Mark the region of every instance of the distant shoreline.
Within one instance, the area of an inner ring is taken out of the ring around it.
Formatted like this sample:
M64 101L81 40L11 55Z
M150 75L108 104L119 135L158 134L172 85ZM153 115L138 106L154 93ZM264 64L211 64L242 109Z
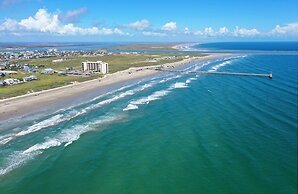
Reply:
M87 92L89 92L95 89L100 89L106 87L111 86L115 84L127 81L147 77L151 75L158 74L159 72L150 68L157 66L146 66L144 67L136 67L130 68L126 70L117 72L112 74L108 74L101 78L73 84L56 88L32 93L0 100L0 121L4 121L12 118L24 116L29 113L33 113L50 105L58 102L75 96L79 96ZM163 65L166 68L170 68L175 67L189 63L203 61L228 55L226 54L212 54L207 56L201 57L193 57L176 62L171 63L167 63Z

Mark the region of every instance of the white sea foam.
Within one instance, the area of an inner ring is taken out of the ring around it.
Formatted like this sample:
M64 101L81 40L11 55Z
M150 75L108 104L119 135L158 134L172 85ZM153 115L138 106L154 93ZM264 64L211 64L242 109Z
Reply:
M164 83L177 78L180 78L182 76L178 75L180 76L171 77L167 77L163 79L160 81L158 82L160 83Z
M151 87L154 86L152 84L154 83L151 84L146 84L142 86L140 90L141 90L141 91Z
M88 103L95 101L99 99L115 93L120 92L124 90L139 84L143 81L140 81L138 82L124 86L106 93L95 97L87 102ZM66 111L70 110L76 107L86 104L86 102L78 104L77 104L73 106L66 108L60 109L54 113L56 114ZM154 79L156 79L155 77Z
M37 153L35 154L24 154L23 152L17 151L10 155L9 155L7 159L6 160L7 165L3 168L0 168L0 175L4 175L20 166L26 162L27 161L33 158Z
M157 91L150 95L146 97L141 98L137 100L131 102L131 104L137 105L146 104L147 104L152 101L160 99L160 97L167 95L167 94L171 92L167 90L160 90L162 91Z
M189 70L193 68L194 68L195 65L194 65L187 67L182 70L186 71Z
M216 71L220 68L229 64L231 64L231 61L225 61L221 63L210 68L212 69L208 70L210 72Z
M205 66L209 65L211 62L212 61L207 61L203 63L199 65L200 64L196 64L194 70L195 71L196 71L200 69Z
M5 144L9 142L14 138L10 136L11 137L7 137L0 140L0 144L4 145Z
M65 120L64 118L63 120L63 115L61 114L57 114L59 115L56 115L48 119L42 121L29 127L27 130L21 131L20 132L16 134L16 136L20 136L27 135L27 134L35 132L47 127L56 125L57 123L61 123L60 122Z
M3 145L8 143L17 137L18 137L30 134L38 131L44 128L45 128L56 125L59 123L68 119L71 119L67 117L64 117L64 115L60 114L53 116L47 119L35 124L29 127L25 130L23 130L17 133L12 133L7 135L9 136L5 138L0 140L0 144L2 144Z
M35 124L29 127L25 130L23 130L17 133L13 133L9 134L6 136L1 136L0 139L0 144L4 145L5 144L9 143L9 142L17 137L27 135L31 133L36 132L44 128L45 128L56 125L64 121L66 121L74 118L83 114L87 113L88 110L92 109L92 106L86 108L79 111L74 110L70 111L67 115L59 114L52 116L52 117ZM90 102L95 101L101 98L117 92L122 91L126 89L134 86L140 83L141 82L139 82L125 86L122 87L118 89L107 93L96 97L89 101ZM66 109L61 109L58 111L55 112L57 113L73 109L76 106L73 106ZM105 104L105 102L108 102L112 100L108 100L107 101L103 101L100 105ZM124 94L121 95L130 94L130 90ZM117 101L117 97L116 96L112 101L116 99ZM82 105L83 104L79 104L78 106ZM145 85L144 89L147 87Z
M126 108L123 109L123 111L133 110L134 109L138 109L138 106L134 104L128 104Z
M138 105L148 104L152 101L158 100L159 99L164 96L168 95L171 91L172 89L179 88L187 88L188 86L186 83L190 83L192 80L196 80L198 78L193 78L195 77L187 79L185 83L181 82L176 82L176 83L171 85L168 89L164 90L157 91L148 96L140 98L136 100L131 101L123 110L123 111L127 111L133 109L138 109ZM180 76L176 76L175 78L179 78L182 76L178 75Z
M185 83L188 84L195 80L197 80L197 78L190 78L188 79L187 79Z
M55 136L51 138L45 140L44 142L36 144L23 151L16 151L6 158L5 161L4 167L0 167L0 175L3 175L17 168L33 158L37 155L41 154L45 150L51 148L60 146L64 144L65 147L68 146L80 138L81 135L87 132L94 130L100 129L103 125L120 120L126 118L122 115L107 115L101 117L96 121L91 121L88 123L74 126L71 128L65 129Z
M53 147L64 145L65 147L70 145L74 142L79 139L82 134L88 131L96 129L101 125L121 119L122 119L119 115L117 116L100 117L98 121L94 122L90 122L84 125L75 126L69 129L65 129L53 137L45 140L44 142L36 144L22 151L16 151L12 153L12 155L4 159L4 166L0 166L0 176L7 173L33 158L37 155L43 153L43 151ZM122 92L123 90L128 88L121 88L121 93L115 95L108 99L102 101L94 105L84 108L80 110L70 109L63 114L57 114L47 119L33 125L24 130L17 133L12 134L8 134L8 136L1 136L0 138L2 145L10 141L16 137L27 135L31 133L39 131L50 126L56 125L64 121L69 120L78 116L86 113L89 111L113 102L127 96L133 95L138 92L151 87L160 82L154 81L138 87L137 88ZM145 98L141 99L135 102L136 104L132 103L126 107L129 109L136 109L138 108L137 104L150 103L148 102L153 101L159 99L163 96L167 95L171 91L167 90L162 90L153 93ZM173 79L180 78L182 75L175 75L164 78L165 82ZM94 101L99 99L106 95L102 95L93 99Z
M131 101L127 106L127 107L122 110L125 111L134 109L137 109L138 107L138 105L148 104L152 101L154 101L160 99L161 97L166 95L170 93L170 90L159 90L161 91L157 91L148 96L140 98L136 100Z
M62 131L54 137L49 139L43 143L37 144L29 148L23 152L24 154L39 151L45 150L52 147L56 147L61 145L65 143L64 147L65 146L69 145L80 138L81 135L89 131L95 130L100 125L105 124L119 120L124 118L124 117L120 115L118 116L114 115L116 116L104 116L100 117L97 121L90 122L84 125L77 125L73 127Z
M50 139L50 140L44 143L38 144L35 145L29 148L22 153L26 154L36 151L47 149L53 147L60 146L61 144L62 143L55 139Z
M242 55L240 56L226 57L222 59L218 59L217 61L223 61L223 62L219 64L212 67L211 68L211 69L207 71L212 72L216 71L222 67L232 63L232 61L233 63L235 59L243 58L247 56L248 55Z
M123 98L129 96L133 95L139 92L152 87L161 82L153 81L149 83L136 88L119 94L109 99L102 101L97 104L87 108L90 109L98 108L106 104L109 104L115 101ZM163 78L164 82L166 82L173 79L182 77L180 76L182 75L178 75L174 77L169 77L164 79ZM150 99L150 96L149 97Z
M176 82L175 84L171 85L171 88L187 88L188 87L186 83L180 82Z
M74 118L82 115L85 114L90 111L111 103L123 98L133 95L136 93L144 90L150 88L159 83L158 81L154 81L159 78L152 78L150 82L133 89L116 94L110 98L99 102L99 103L91 105L83 109L79 110L72 110L65 114L58 114L51 117L47 119L33 125L24 130L21 131L17 133L11 134L5 137L4 136L0 137L0 144L4 145L11 141L17 137L24 136L48 127L57 125L58 124L62 122L70 120ZM94 101L99 99L105 96L122 91L133 86L138 85L136 84L130 84L132 85L124 86L116 90L110 92L106 94L94 98L90 101ZM181 77L182 76L177 76L175 77L171 77L165 78L165 82L175 78ZM138 82L138 84L140 83L142 82Z

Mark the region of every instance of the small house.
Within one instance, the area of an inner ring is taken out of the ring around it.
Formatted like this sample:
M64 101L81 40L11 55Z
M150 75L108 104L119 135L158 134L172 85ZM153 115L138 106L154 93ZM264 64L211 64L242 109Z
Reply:
M47 68L43 70L40 72L43 74L53 74L56 72L54 70L50 68Z

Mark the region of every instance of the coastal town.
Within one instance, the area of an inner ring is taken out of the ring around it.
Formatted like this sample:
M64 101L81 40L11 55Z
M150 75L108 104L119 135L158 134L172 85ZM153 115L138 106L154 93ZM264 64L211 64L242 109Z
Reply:
M28 50L16 52L8 51L10 52L0 52L0 60L24 60L42 58L57 57L61 57L80 56L88 56L105 55L109 55L113 53L109 52L105 51L107 50L86 51L82 50L65 50L59 51L59 50L55 48L50 48L52 49L42 50L38 50L30 51Z
M24 61L32 59L49 58L55 58L60 57L62 58L52 60L52 63L57 63L62 62L67 60L67 57L80 56L97 56L112 55L105 50L89 51L59 51L56 49L47 49L49 50L41 51L36 50L34 51L10 52L0 52L0 86L6 86L20 84L36 80L39 80L35 75L25 76L17 79L15 78L9 78L13 75L20 73L27 74L25 73L38 74L46 74L50 75L55 74L67 76L90 76L91 73L100 72L104 74L108 73L107 67L102 71L103 62L99 61L95 62L92 67L88 62L83 62L86 66L82 65L82 70L75 70L71 67L67 67L61 70L56 70L52 68L45 68L45 65L41 64L35 66L28 63L18 63L18 61ZM109 65L104 63L105 67Z

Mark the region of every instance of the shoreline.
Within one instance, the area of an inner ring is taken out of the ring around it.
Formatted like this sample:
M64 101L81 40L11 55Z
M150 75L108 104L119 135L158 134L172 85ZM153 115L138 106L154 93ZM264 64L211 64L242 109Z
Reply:
M0 100L0 121L4 121L13 118L25 116L29 113L37 112L56 103L69 99L75 96L79 96L87 92L90 92L96 89L100 89L117 84L124 82L147 77L153 75L161 73L157 71L152 69L150 69L161 65L155 65L151 66L137 67L132 67L128 69L110 74L108 74L101 78L86 81L72 84L47 90L45 90L23 95ZM183 65L194 62L199 62L228 55L230 54L209 54L211 55L200 57L192 57L181 61L163 64L164 67L167 68L177 67Z

